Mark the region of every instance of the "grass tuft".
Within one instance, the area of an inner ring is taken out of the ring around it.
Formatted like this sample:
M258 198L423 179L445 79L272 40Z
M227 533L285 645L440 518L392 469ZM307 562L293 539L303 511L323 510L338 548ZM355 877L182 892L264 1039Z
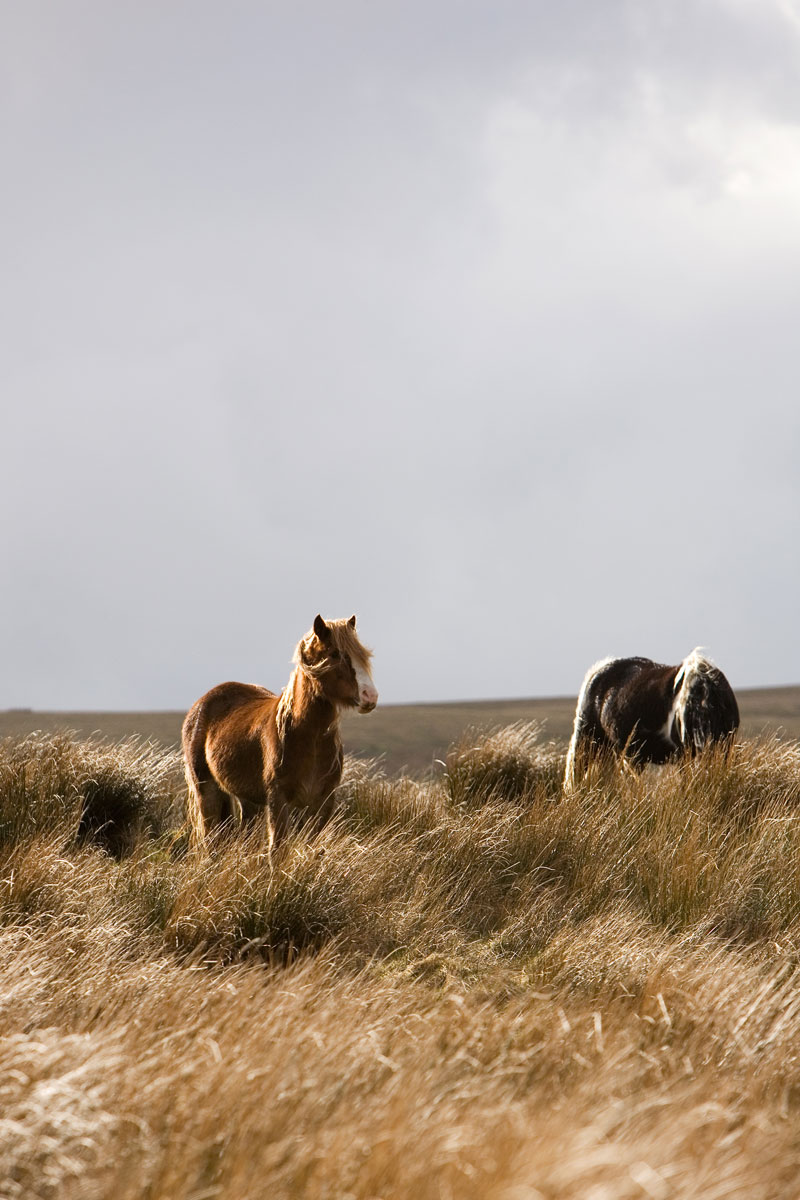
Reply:
M445 780L452 803L469 808L497 799L507 802L529 802L535 797L556 798L560 792L564 768L564 757L551 744L543 746L541 742L541 726L536 722L518 722L507 727L487 733L470 729L447 756Z
M38 834L60 834L64 846L90 842L118 857L131 852L142 835L159 836L175 826L183 791L180 757L135 737L116 744L97 739L82 741L67 732L51 735L33 734L23 739L4 739L0 744L0 845L17 842Z

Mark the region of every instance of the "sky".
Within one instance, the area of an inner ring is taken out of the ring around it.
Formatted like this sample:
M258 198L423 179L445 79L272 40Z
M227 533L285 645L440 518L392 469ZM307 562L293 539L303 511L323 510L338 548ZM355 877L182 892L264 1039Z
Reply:
M607 655L641 654L672 664L702 644L737 688L799 683L800 358L800 0L225 0L0 0L0 298L3 440L0 623L0 705L53 709L180 709L225 678L284 686L294 645L316 616L357 616L384 703L575 694L589 664Z

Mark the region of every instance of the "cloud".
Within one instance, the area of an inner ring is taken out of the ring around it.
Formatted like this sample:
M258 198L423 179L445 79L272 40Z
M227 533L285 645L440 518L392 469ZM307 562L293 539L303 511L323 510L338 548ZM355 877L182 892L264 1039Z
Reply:
M238 674L280 686L291 646L318 609L338 616L355 609L376 647L386 699L545 693L576 687L588 662L615 650L672 658L705 641L734 677L752 683L792 679L788 608L769 621L770 598L793 594L798 573L787 554L797 516L795 386L800 108L797 5L705 0L689 5L499 3L228 5L80 5L63 14L35 1L14 11L2 54L10 119L1 135L10 178L0 309L10 347L3 387L12 407L3 503L16 514L3 551L15 584L3 597L7 704L180 707L216 679Z

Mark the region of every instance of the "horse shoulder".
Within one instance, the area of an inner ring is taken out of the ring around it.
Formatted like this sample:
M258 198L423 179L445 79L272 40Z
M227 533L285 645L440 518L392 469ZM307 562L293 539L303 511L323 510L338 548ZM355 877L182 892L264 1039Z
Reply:
M315 809L325 803L340 782L343 762L343 748L337 724L322 731L288 729L281 750L281 763L276 775L276 781L282 792L293 806Z

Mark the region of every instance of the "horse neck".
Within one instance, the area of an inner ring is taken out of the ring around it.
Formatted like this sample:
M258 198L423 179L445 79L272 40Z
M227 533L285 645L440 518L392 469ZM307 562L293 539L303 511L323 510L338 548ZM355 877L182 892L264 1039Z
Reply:
M279 731L284 736L289 724L294 732L304 732L310 735L337 730L339 721L339 708L326 697L320 684L298 666L292 674L279 700L277 718Z

